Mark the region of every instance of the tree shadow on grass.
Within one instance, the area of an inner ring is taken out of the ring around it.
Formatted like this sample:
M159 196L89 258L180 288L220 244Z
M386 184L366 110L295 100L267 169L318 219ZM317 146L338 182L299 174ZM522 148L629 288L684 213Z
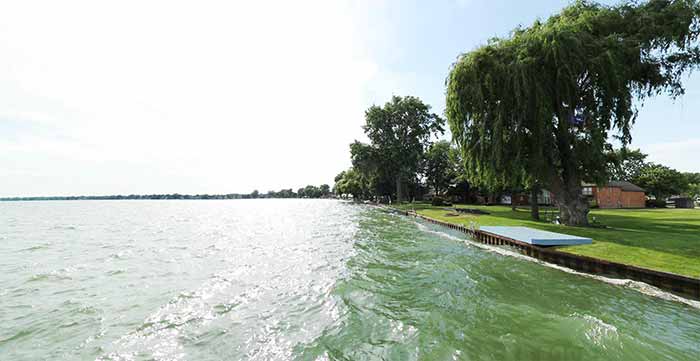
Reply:
M597 219L607 228L585 227L566 227L545 223L537 223L538 227L555 232L568 233L591 238L595 240L642 248L672 254L695 257L700 257L700 225L681 222L677 219L664 219L644 218L629 216L604 214L606 215L596 215ZM698 219L689 219L689 221L698 221Z

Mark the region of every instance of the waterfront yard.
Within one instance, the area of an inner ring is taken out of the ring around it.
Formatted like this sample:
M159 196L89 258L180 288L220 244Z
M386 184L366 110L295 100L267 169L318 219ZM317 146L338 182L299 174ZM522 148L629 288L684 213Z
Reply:
M543 221L538 222L530 219L530 208L518 208L515 212L509 206L490 206L456 205L460 208L477 208L491 213L487 215L459 214L446 210L446 207L435 207L424 203L402 204L401 209L414 210L423 215L449 222L468 226L473 223L482 226L526 226L556 232L592 238L594 244L557 248L562 251L652 269L700 278L700 209L593 209L589 217L605 227L573 227L558 225Z

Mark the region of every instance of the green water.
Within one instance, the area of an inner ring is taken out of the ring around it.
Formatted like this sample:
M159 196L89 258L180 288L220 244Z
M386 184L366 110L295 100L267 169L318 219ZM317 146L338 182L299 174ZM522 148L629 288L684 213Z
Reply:
M0 360L389 360L697 360L700 353L700 310L692 307L479 248L465 244L458 234L368 207L321 200L254 200L246 201L141 201L0 203Z

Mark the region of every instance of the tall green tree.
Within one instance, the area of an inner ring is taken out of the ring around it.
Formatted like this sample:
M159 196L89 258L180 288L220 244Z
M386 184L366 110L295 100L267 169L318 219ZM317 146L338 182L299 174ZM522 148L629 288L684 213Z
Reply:
M617 6L605 6L587 1L578 1L543 22L537 21L530 27L516 29L509 38L491 40L488 44L461 56L451 68L447 81L446 114L454 139L464 153L472 179L488 184L508 183L510 178L535 179L555 194L562 222L572 225L587 225L588 203L581 193L582 181L602 183L607 179L607 156L613 150L609 140L614 135L624 146L631 141L630 130L638 113L635 104L641 104L645 98L664 92L674 97L683 93L682 76L700 63L698 44L700 6L696 0L652 0L643 3L632 2Z
M393 179L390 172L389 159L383 157L379 150L376 146L356 141L350 145L351 160L353 165L352 169L357 173L352 175L361 177L360 182L363 186L363 191L368 192L362 196L371 197L391 196L393 189Z
M655 199L662 200L672 195L679 195L688 189L688 179L681 173L676 170L659 164L649 163L642 168L639 175L631 180L636 184L643 188L649 193L655 196Z
M290 188L288 189L283 189L278 192L277 191L276 197L279 198L293 198L297 196L297 194Z
M345 194L344 190L340 184L341 180L345 177L346 171L342 171L334 177L334 185L332 190L334 194L339 197L343 197L346 193Z
M470 176L468 170L467 172L466 164L461 151L455 147L451 147L450 156L450 161L454 169L454 185L449 189L448 194L456 196L462 199L463 202L468 203L474 200L473 186L470 182Z
M403 200L403 184L408 180L415 178L424 152L429 145L432 136L443 133L444 120L430 111L430 106L423 103L419 98L411 96L402 97L394 95L391 100L382 107L375 105L366 110L365 115L366 124L363 128L370 141L370 146L375 155L380 155L381 161L375 161L395 182L395 191L397 203Z
M353 168L350 168L349 170L341 172L335 179L335 183L334 188L337 195L342 196L350 194L356 200L364 198L368 193L368 189L360 172Z
M426 152L424 158L424 171L427 184L433 188L436 195L440 195L446 192L450 186L454 183L456 176L456 165L451 157L452 147L450 142L442 140L432 144Z
M700 173L684 173L687 183L687 190L688 196L694 199L698 199L700 196Z
M642 153L640 149L630 150L626 148L622 148L615 151L612 155L608 171L611 180L630 181L639 176L642 170L647 164L646 162L647 154Z
M319 198L321 195L321 191L319 187L312 185L307 185L304 189L304 196L310 198Z

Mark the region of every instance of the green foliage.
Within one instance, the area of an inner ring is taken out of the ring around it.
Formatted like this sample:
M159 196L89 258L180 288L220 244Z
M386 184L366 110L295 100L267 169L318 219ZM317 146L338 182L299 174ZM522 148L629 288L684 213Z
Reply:
M607 156L613 149L607 140L613 135L625 145L631 141L630 129L636 117L635 98L640 100L662 92L675 96L683 93L681 76L700 62L697 40L700 29L698 22L699 7L697 1L683 0L672 1L653 0L643 3L630 3L613 7L604 6L586 1L578 1L544 22L535 22L530 28L517 28L508 39L492 39L488 44L461 56L453 66L447 79L446 114L454 139L464 153L468 173L474 183L494 185L519 183L524 184L536 180L557 195L563 220L570 224L585 224L588 210L580 194L581 181L604 182L607 177Z
M283 189L278 192L277 191L274 195L275 198L295 198L297 195L291 188L289 189Z
M645 189L647 193L654 195L656 199L663 200L672 195L677 195L686 191L688 187L688 183L686 177L681 173L671 168L658 164L650 163L641 168L639 176L632 180L635 184Z
M647 155L638 150L630 150L623 148L612 153L612 161L609 165L609 171L612 180L620 180L629 181L643 188L650 194L654 195L658 199L647 203L647 207L660 208L666 207L665 198L671 195L678 195L687 193L692 199L700 195L700 173L681 173L675 170L665 166L657 164L645 162Z
M631 181L639 176L642 170L647 164L645 161L647 154L642 153L640 149L630 150L626 148L622 148L611 153L611 161L609 164L608 171L610 180Z
M316 198L320 197L321 193L319 188L315 186L311 185L307 185L304 189L304 195L309 198Z
M700 184L700 173L685 172L684 175L688 183L695 184Z
M307 185L306 187L298 189L296 196L300 198L321 198L326 197L330 195L330 187L326 184L319 187L312 185Z
M437 133L442 133L444 121L438 116L430 111L430 106L423 103L420 99L410 96L403 97L393 96L390 102L385 103L384 107L372 106L365 113L366 123L363 128L373 147L380 151L383 158L388 160L387 165L392 168L394 174L415 174L417 170L421 156L430 143L430 137Z
M451 144L447 141L443 140L432 144L425 154L424 161L424 170L427 183L434 189L437 196L447 191L449 186L453 184L456 178L457 165L454 161L453 153Z
M647 199L645 202L645 207L648 208L666 208L667 204L665 199Z
M462 152L456 147L451 147L449 157L453 168L454 174L453 184L448 190L448 195L453 196L457 196L463 202L474 202L474 196L472 193L472 185L469 181L469 173L466 171L465 162L462 156Z
M688 186L688 191L687 189L688 196L695 200L696 200L700 199L700 183L689 183Z
M349 194L355 199L360 199L365 198L369 191L368 185L360 172L354 168L351 168L346 171L341 172L335 179L336 182L334 186L335 193L340 196Z
M423 154L429 145L432 136L443 132L444 120L435 114L430 112L430 106L423 103L420 99L410 96L403 97L393 96L391 100L381 107L375 105L366 110L365 115L366 124L363 128L371 144L366 144L356 141L351 146L351 155L353 166L363 176L363 181L369 184L374 195L383 195L396 194L396 198L401 198L401 186L403 182L415 180L422 158Z
M355 141L350 146L351 159L353 167L352 169L358 173L352 177L359 176L358 184L362 186L362 197L391 195L393 190L393 184L394 180L388 163L388 159L383 157L379 149L371 145Z
M686 178L687 183L687 190L688 196L694 199L700 199L700 173L684 173L684 177Z
M390 102L385 103L384 107L372 106L365 112L366 122L364 128L365 132L376 152L381 155L384 178L378 185L386 185L386 178L390 177L396 181L395 193L397 200L401 202L402 192L402 182L408 179L415 178L423 153L428 146L432 135L443 132L444 121L435 114L430 112L430 107L417 98L411 96L403 97L393 96Z

